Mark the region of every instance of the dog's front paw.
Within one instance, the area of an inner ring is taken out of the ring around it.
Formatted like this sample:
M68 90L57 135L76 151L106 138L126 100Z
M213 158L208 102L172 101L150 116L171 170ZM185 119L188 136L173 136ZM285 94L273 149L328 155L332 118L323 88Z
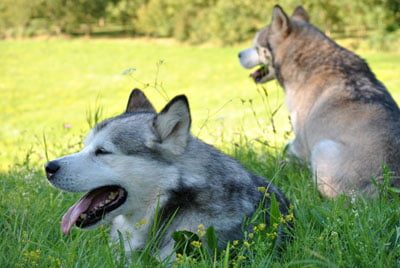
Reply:
M290 162L302 162L302 158L299 153L297 149L296 142L295 140L292 140L285 145L283 149L283 154L285 161Z

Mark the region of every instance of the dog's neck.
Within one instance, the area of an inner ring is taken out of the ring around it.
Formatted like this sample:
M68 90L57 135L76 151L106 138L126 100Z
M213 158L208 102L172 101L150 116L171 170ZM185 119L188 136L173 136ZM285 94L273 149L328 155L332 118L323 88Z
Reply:
M353 72L357 74L361 72L369 74L367 76L375 77L366 63L359 56L339 45L316 28L310 25L300 27L301 30L296 31L287 37L288 38L274 50L274 66L276 66L277 78L281 85L287 90L296 90L296 85L309 85L313 85L321 89L325 88L331 84L336 84L339 77L352 75Z
M295 36L290 36L278 47L274 50L274 66L277 79L285 91L285 101L292 118L292 122L294 129L301 129L307 115L316 101L325 91L333 86L337 86L337 78L338 74L341 70L336 69L335 64L329 61L331 57L332 53L337 53L335 46L339 46L331 40L327 41L322 33L320 33L320 38L315 38L315 33L310 32L315 30L311 28L298 33L293 33ZM312 38L307 36L312 33ZM319 52L317 56L315 50Z

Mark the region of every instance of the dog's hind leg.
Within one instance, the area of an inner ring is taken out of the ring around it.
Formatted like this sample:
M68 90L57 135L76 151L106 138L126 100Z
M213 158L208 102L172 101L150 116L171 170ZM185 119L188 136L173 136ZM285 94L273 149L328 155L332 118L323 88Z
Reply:
M341 144L332 140L322 140L315 144L311 152L311 166L313 173L314 180L319 190L324 196L329 197L336 197L339 193L343 193L347 189L343 189L340 173L341 160L341 156L343 152L343 149Z

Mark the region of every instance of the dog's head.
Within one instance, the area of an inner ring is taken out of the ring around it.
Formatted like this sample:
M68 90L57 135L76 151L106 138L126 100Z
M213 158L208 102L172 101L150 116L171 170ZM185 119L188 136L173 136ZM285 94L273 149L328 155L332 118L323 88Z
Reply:
M253 47L244 50L239 53L240 64L245 68L250 69L255 67L259 67L252 73L250 75L256 83L264 83L274 79L276 75L276 66L274 62L277 56L277 51L278 47L282 46L288 38L297 24L307 23L309 19L307 12L300 6L295 9L291 18L288 17L281 7L277 5L273 10L271 23L259 31L257 33L253 42Z
M87 192L77 203L72 206L64 216L62 222L62 230L67 235L74 224L82 228L97 226L102 221L108 222L119 215L132 214L149 206L166 190L174 187L179 175L176 168L172 165L173 159L181 156L184 152L190 136L191 119L188 102L185 96L178 96L171 100L160 113L156 113L151 103L140 90L136 89L131 92L126 110L123 114L99 123L89 134L85 141L85 146L81 151L46 163L45 168L47 177L51 184L58 188L72 192Z

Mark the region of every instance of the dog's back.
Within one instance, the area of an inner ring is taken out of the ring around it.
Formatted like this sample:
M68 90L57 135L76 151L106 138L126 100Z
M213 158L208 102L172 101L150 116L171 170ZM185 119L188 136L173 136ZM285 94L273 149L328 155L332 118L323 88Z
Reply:
M166 232L166 238L170 237L169 233L182 229L196 232L198 224L215 227L220 249L224 247L228 241L243 239L244 216L250 219L260 205L268 211L270 206L271 198L274 195L279 205L280 211L283 216L287 215L289 211L289 202L280 190L264 178L253 174L244 169L242 165L230 157L220 152L213 147L195 138L190 139L186 153L178 160L181 173L181 178L179 182L179 187L170 190L168 201L160 208L163 214L162 219L165 223L174 214L174 219ZM278 240L283 240L284 233L280 227L278 235ZM172 242L167 239L162 248L169 248L168 242ZM267 226L269 225L268 213L264 219ZM291 223L287 222L289 228Z

